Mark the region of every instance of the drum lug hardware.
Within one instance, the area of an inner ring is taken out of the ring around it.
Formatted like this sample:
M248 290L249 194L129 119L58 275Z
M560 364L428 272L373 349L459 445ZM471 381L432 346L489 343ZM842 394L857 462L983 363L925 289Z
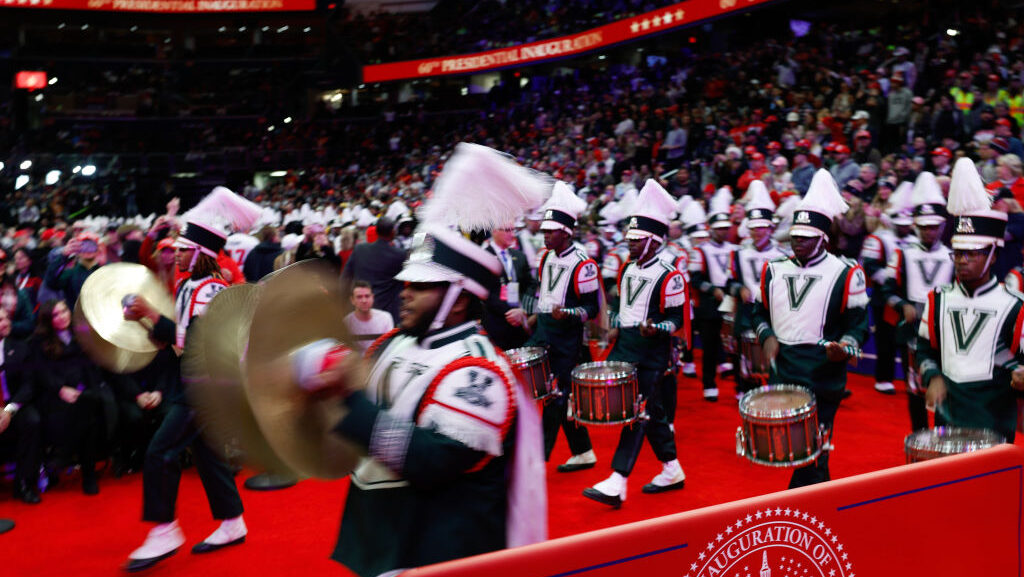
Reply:
M819 424L818 437L818 442L822 452L829 452L833 450L834 446L831 442L831 430L827 428L824 424Z
M646 411L646 405L647 401L642 394L638 396L634 406L635 418L636 422L645 421L650 421L650 415Z
M736 434L736 452L737 456L742 457L746 457L746 443L745 436L743 430L743 426L737 427Z

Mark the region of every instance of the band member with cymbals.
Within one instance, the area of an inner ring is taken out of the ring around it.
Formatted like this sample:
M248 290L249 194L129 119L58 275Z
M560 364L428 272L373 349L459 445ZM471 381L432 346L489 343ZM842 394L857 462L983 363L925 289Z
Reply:
M180 354L188 344L189 327L203 312L215 295L229 285L221 276L217 258L226 241L228 231L222 229L226 223L240 230L248 230L262 213L260 207L222 187L217 187L195 207L183 215L185 228L175 242L177 271L189 275L178 282L175 299L175 320L163 316L139 295L131 298L125 308L124 319L142 322L151 328L151 338L156 342L173 348L176 357L169 367L178 373L164 399L158 398L154 402L166 402L170 407L146 451L143 476L143 521L155 524L142 545L130 554L124 570L134 572L149 568L177 552L186 539L176 519L176 504L182 471L180 456L189 446L214 517L222 521L219 527L203 541L193 546L192 553L208 553L225 547L245 543L247 528L242 517L243 507L231 470L219 453L204 441L180 376Z
M829 172L821 168L815 175L806 195L796 207L790 232L793 256L768 262L762 274L761 287L754 310L754 328L765 355L773 367L769 376L769 384L791 384L808 388L816 397L818 422L829 432L834 432L834 420L846 385L848 360L858 357L868 334L866 281L864 271L854 262L827 252L828 239L835 218L849 210ZM828 481L830 477L828 466L829 454L826 448L816 462L794 470L788 487L792 488Z
M1003 245L1007 215L991 208L991 200L973 162L962 157L954 166L947 206L948 212L954 216L951 244L955 276L955 283L939 287L929 294L922 313L918 336L917 362L923 383L927 384L926 405L934 410L936 425L992 429L1013 443L1016 430L1017 406L1013 388L1024 389L1024 354L1021 350L1021 335L1024 324L1024 296L1008 289L993 276L991 269L999 248Z
M650 420L640 419L623 427L612 463L613 472L607 479L583 491L583 496L619 508L627 496L627 480L637 460L645 437L663 467L662 471L642 489L644 493L658 493L684 488L685 475L677 459L674 434L669 425L671 417L665 413L662 387L658 386L671 361L671 335L682 325L687 292L684 276L660 256L668 229L668 219L675 205L674 199L653 179L649 179L641 191L637 203L628 219L629 227L626 234L631 257L619 273L617 305L612 307L612 326L618 326L618 335L607 361L621 361L634 364L637 371L638 389Z
M498 291L501 265L497 257L449 227L457 223L462 233L489 230L515 221L524 211L542 204L551 183L493 150L479 145L460 144L448 162L421 214L411 253L397 279L405 282L397 330L382 337L366 352L371 365L354 357L300 381L305 389L321 394L333 392L341 396L348 411L333 432L365 448L368 454L353 471L333 558L360 576L370 576L536 542L546 538L546 496L541 427L532 396L524 391L504 354L482 333L477 320L491 291Z

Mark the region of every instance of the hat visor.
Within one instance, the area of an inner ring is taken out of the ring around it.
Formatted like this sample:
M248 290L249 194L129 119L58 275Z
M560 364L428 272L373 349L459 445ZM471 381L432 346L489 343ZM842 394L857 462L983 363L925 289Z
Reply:
M399 281L406 282L428 283L437 282L450 282L460 280L462 276L447 268L438 265L432 262L406 262L402 269L394 278Z
M540 230L563 230L571 234L572 230L565 226L557 222L550 220L544 220L540 226Z
M790 236L805 237L822 237L826 234L820 229L813 227L801 225L793 225L790 230Z
M912 218L908 217L898 217L891 220L892 224L899 226L910 226L915 223Z
M731 228L733 225L731 221L725 220L727 221L720 221L713 223L709 225L711 229L726 228Z
M628 240L642 240L648 238L652 238L655 240L661 241L662 237L648 231L640 229L629 229L624 237Z
M951 245L954 250L978 250L987 248L993 245L1002 246L1002 240L992 237L973 235L954 235L951 240Z
M774 223L772 221L764 219L757 219L753 220L748 220L746 224L748 229L753 228L765 228L774 226Z
M938 225L945 224L946 218L939 216L919 216L914 218L914 224L919 226L923 226Z

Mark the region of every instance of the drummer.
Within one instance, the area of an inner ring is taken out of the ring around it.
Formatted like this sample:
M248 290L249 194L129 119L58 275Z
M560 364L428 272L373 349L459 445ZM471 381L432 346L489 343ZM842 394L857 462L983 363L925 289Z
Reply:
M762 181L756 180L749 185L747 193L746 214L746 226L750 233L750 239L742 244L739 250L734 253L732 268L734 276L729 283L729 293L738 302L735 317L735 334L738 340L743 338L744 333L751 334L753 327L751 319L755 297L759 293L762 270L768 261L788 256L771 236L774 230L773 215L776 207ZM743 375L743 371L737 371L735 375L737 391L741 393L761 384ZM741 365L747 359L740 358ZM753 371L759 370L756 366Z
M863 270L854 262L830 254L826 249L834 219L848 210L830 173L823 169L816 172L806 195L796 207L790 234L794 257L770 261L764 269L761 288L754 309L754 326L765 356L773 366L769 376L769 384L792 384L806 387L816 396L818 420L830 432L846 385L848 360L857 356L868 334L866 281ZM824 451L815 463L794 470L789 488L829 481L828 452Z
M659 257L668 229L668 218L676 202L655 180L648 180L641 191L626 234L630 251L630 260L619 274L617 306L612 307L612 324L619 327L619 333L608 359L636 364L639 391L645 400L649 420L640 420L624 427L612 462L613 471L610 477L583 491L584 496L618 508L626 498L628 477L634 467L645 436L657 458L663 463L662 472L643 488L643 493L659 493L684 487L685 475L677 459L674 435L669 426L670 418L666 415L658 382L669 366L672 334L682 325L684 306L686 302L686 284L683 275Z
M1022 360L1021 327L1024 322L1024 308L1020 294L1009 290L992 275L991 267L1003 242L1008 216L1004 213L990 208L990 199L973 163L962 158L954 166L947 208L954 217L952 243L955 284L940 287L928 295L918 333L917 361L923 384L927 382L926 405L934 410L936 425L993 429L1013 444L1016 424L1016 401L1012 388L1024 389L1024 368L1018 368Z
M524 299L524 307L537 314L535 331L526 345L546 348L551 369L562 395L554 395L544 407L543 416L545 459L549 459L557 439L559 427L564 431L572 456L556 469L560 472L572 472L594 467L596 460L589 435L585 427L567 418L568 395L571 389L571 373L581 356L584 324L599 314L600 275L598 264L572 243L577 218L586 208L586 202L575 195L565 183L556 182L551 197L543 208L544 219L541 225L546 249L539 257L538 299ZM520 317L521 310L514 310L507 314L511 318Z

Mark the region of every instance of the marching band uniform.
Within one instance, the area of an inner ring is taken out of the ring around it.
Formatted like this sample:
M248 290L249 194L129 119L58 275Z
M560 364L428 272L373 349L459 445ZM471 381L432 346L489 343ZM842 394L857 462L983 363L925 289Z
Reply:
M904 207L909 206L912 184L907 182L900 185L890 198L891 209L888 216L896 232L880 226L875 232L865 237L860 254L860 261L872 288L870 296L870 318L874 327L876 355L874 375L876 380L874 388L884 394L895 394L895 388L892 382L895 376L896 328L897 316L885 298L883 286L888 275L887 267L890 260L897 251L908 246L916 240L910 233L910 227L914 222ZM906 358L903 366L907 365Z
M923 240L895 249L889 260L887 275L883 284L880 288L882 299L903 318L895 335L897 346L904 347L905 370L908 394L908 407L913 431L928 428L928 421L924 400L924 387L921 382L914 359L917 346L917 335L920 319L929 294L939 287L950 284L953 280L952 251L941 242L941 228L946 222L945 199L932 173L922 172L914 183L913 198L913 222L920 227L940 226L938 234L930 245L926 245ZM903 313L906 306L912 306L916 311L916 318L908 323Z
M748 188L747 195L749 199L746 206L746 227L751 230L756 229L768 229L762 245L758 246L752 238L742 244L738 250L733 253L733 261L731 266L734 276L729 283L729 293L736 301L734 333L738 343L746 334L751 334L754 328L752 320L753 305L760 290L762 271L768 261L787 257L788 255L770 235L774 226L772 219L775 207L762 181L754 180ZM761 384L746 374L745 361L741 350L739 356L739 369L734 373L738 392L744 392ZM741 298L744 287L747 291L747 299Z
M833 219L846 211L847 207L828 172L820 169L813 179L807 195L795 209L791 238L817 239L817 244L803 260L794 242L794 257L770 261L765 268L754 317L757 336L763 347L769 338L777 339L778 351L769 380L771 384L794 384L808 388L816 398L819 423L830 431L845 388L847 375L846 360L829 360L827 351L838 343L848 357L855 356L868 335L866 283L863 270L855 263L827 252L825 246ZM794 470L789 488L812 484L829 480L828 451L823 451L816 463Z
M612 462L613 474L606 480L584 491L584 496L617 507L626 499L626 479L634 467L645 436L659 461L663 462L663 471L642 489L646 493L656 493L682 488L685 482L685 475L677 460L674 435L669 425L671 419L664 411L660 382L671 362L671 336L682 324L687 291L684 276L657 255L667 232L667 219L675 203L671 196L653 180L649 180L641 192L634 214L629 221L628 239L646 242L645 249L638 259L627 263L619 276L617 305L612 316L612 324L619 327L619 334L607 360L633 363L637 371L639 392L645 400L650 421L641 420L624 427ZM653 335L646 336L640 331L647 324L656 329Z
M703 392L705 400L717 402L719 393L716 380L719 363L723 361L721 332L723 319L719 307L721 301L714 296L717 290L725 291L732 276L731 265L738 246L723 239L716 240L715 236L731 228L730 215L731 194L723 187L712 199L712 207L708 222L710 228L714 231L710 241L694 248L691 253L689 267L692 287L696 290L690 292L695 296L694 316L701 340L703 350L702 369Z
M693 361L693 328L694 312L691 284L692 280L689 272L690 256L695 248L707 242L709 237L708 227L706 222L707 216L702 206L691 197L683 195L678 202L677 206L686 240L685 245L687 252L676 259L676 269L683 273L687 283L688 301L687 309L684 313L684 333L686 340L685 347L681 354L681 366L683 375L690 378L696 378L695 365Z
M990 272L997 248L1002 245L1007 219L1006 214L989 208L990 200L973 163L962 158L955 165L947 204L950 214L955 216L952 244L956 264L959 251L984 251L985 261L978 278L964 278L971 271L956 270L956 282L936 289L928 295L919 329L918 360L922 381L928 385L927 400L936 405L936 424L963 427L977 427L995 430L1012 443L1015 435L1016 419L1016 400L1011 384L1011 374L1024 360L1021 348L1021 328L1024 323L1024 296L1006 289Z
M532 543L546 539L546 497L540 423L531 398L524 393L506 357L479 329L474 320L449 319L460 294L484 300L497 289L501 265L496 257L432 218L426 206L413 249L397 279L411 283L448 283L444 295L428 329L402 327L380 338L366 353L373 363L365 390L353 392L344 401L350 411L337 425L334 432L367 448L367 453L352 474L337 545L332 557L359 575L368 576ZM466 231L484 225L494 195L510 192L491 179L488 187L467 187L459 181L465 167L512 174L524 189L532 189L538 205L549 187L547 183L483 146L461 144L444 168L453 179L442 173L431 200L437 208L464 198L463 191L485 196L476 216L464 218Z
M571 372L581 357L584 322L598 316L600 281L597 263L587 257L584 251L570 244L559 253L546 249L539 258L538 296L531 312L537 312L537 323L533 335L525 346L539 346L547 349L549 364L561 394L553 397L544 407L543 413L545 457L550 458L560 428L564 431L572 457L557 469L562 473L593 467L596 461L589 435L585 427L567 417L568 397L571 390ZM552 196L544 208L544 219L541 230L563 230L572 233L578 214L586 208L586 203L577 197L564 184L556 183ZM559 320L552 315L555 306L570 314L567 318Z

